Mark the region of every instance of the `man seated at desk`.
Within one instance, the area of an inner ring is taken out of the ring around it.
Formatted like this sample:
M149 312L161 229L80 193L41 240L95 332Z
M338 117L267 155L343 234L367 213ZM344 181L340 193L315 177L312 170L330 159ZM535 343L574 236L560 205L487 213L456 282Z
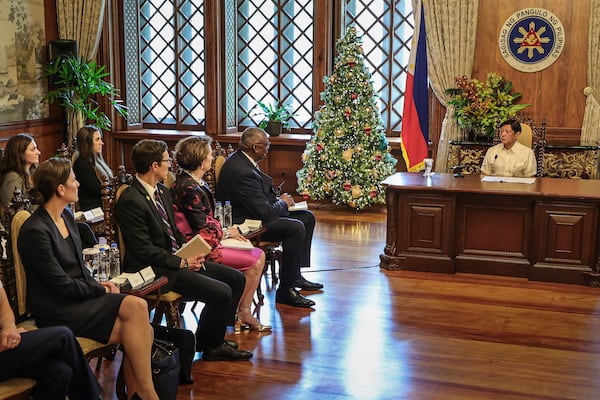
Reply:
M508 120L501 123L500 134L501 143L489 148L482 163L481 170L482 174L499 176L520 177L530 177L535 176L537 168L536 160L532 149L518 142L518 138L521 133L521 126L519 122L515 120Z

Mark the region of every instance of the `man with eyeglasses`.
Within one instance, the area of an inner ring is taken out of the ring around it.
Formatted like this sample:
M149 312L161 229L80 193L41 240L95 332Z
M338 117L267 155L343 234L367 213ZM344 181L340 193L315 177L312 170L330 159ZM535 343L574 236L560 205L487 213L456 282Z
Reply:
M317 291L323 288L322 284L308 281L301 274L300 267L309 267L312 238L315 224L315 217L309 210L289 211L289 207L294 204L293 198L287 193L280 194L273 185L273 179L259 169L258 163L266 158L270 145L268 135L262 129L253 127L245 130L241 137L238 150L229 157L222 167L217 184L217 198L222 201L231 201L234 223L241 223L246 219L260 219L267 231L261 238L268 241L282 241L283 259L280 268L280 284L276 294L276 303L307 308L316 304L297 290Z
M205 304L200 316L196 333L196 351L203 351L202 358L207 361L234 360L246 360L254 356L251 352L237 349L237 343L223 339L228 325L233 326L235 321L235 312L245 285L245 277L241 272L220 264L204 261L204 257L195 257L184 260L173 253L184 244L184 237L175 224L172 200L169 190L161 183L166 177L171 163L165 142L145 139L137 143L132 149L132 158L137 174L133 182L123 193L117 201L116 210L117 221L123 237L125 255L122 266L126 272L136 272L149 265L153 268L156 276L166 276L169 282L164 291L172 290L183 295L187 299L197 300Z

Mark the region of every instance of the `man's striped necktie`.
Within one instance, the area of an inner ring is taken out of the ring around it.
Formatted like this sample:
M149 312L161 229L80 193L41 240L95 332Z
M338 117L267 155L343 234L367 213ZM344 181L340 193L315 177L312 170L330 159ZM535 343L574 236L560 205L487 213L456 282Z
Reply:
M165 209L160 196L157 188L154 194L155 194L155 198L158 211L165 226L172 243L172 251L176 251L179 247L177 242L172 228L168 220L168 216Z

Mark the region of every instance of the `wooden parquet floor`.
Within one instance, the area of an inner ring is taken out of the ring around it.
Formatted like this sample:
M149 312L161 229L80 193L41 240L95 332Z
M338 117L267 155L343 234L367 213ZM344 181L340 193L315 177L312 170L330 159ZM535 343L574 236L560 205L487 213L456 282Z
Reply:
M451 275L402 271L385 271L376 266L385 242L385 212L382 208L359 213L330 206L321 206L315 210L318 222L313 249L313 269L302 272L308 279L325 283L325 291L308 294L317 304L313 311L276 305L271 284L265 286L266 300L260 311L261 320L274 326L271 334L244 333L236 335L231 330L227 337L239 341L240 347L254 351L254 358L247 362L195 362L193 369L195 384L179 387L177 399L502 399L510 400L541 399L600 399L600 290L580 286L531 282L518 278L463 274ZM116 362L105 362L100 377L109 400L113 389ZM196 317L187 307L184 315L187 328L195 329Z

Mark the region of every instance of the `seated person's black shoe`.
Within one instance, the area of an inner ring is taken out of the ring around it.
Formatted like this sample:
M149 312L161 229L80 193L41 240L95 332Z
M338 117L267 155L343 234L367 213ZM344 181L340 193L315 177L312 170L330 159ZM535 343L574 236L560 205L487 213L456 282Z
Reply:
M282 304L298 307L309 308L315 305L315 302L307 298L301 294L294 288L280 288L276 291L276 302Z
M238 345L237 342L233 341L234 340L229 340L225 339L224 342L226 344L235 349L238 349Z
M216 348L207 347L203 351L202 359L205 361L238 361L247 360L253 357L253 353L249 351L235 349L228 344L224 342L222 345Z
M311 282L307 280L303 277L302 277L292 282L292 286L303 290L312 291L323 289L323 284L314 282Z

